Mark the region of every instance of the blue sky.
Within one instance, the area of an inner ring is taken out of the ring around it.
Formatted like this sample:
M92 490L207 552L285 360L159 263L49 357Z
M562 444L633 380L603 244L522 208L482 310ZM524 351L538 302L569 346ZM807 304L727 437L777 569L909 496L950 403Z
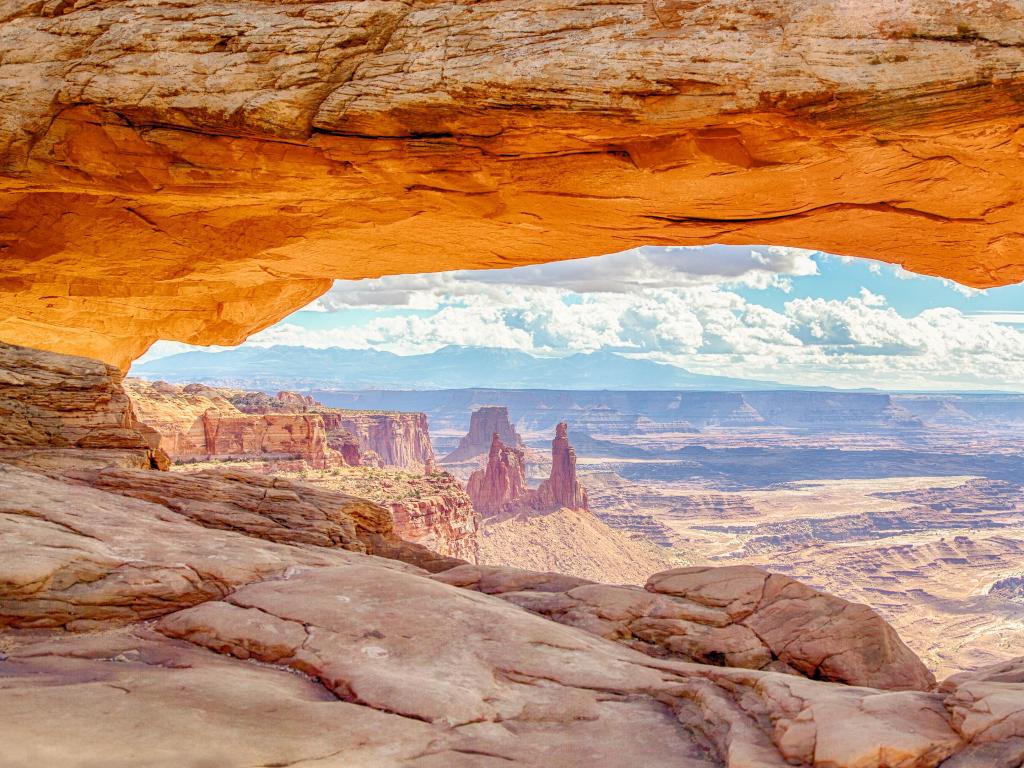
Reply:
M448 344L509 347L543 357L607 350L682 366L696 372L774 380L794 384L903 389L1021 389L1024 378L1024 284L976 292L945 280L911 274L894 265L776 246L709 246L698 248L641 248L614 255L504 270L406 275L359 281L338 281L327 295L245 342L252 345L285 344L383 349L401 354L430 352ZM184 349L180 344L158 343L147 359Z

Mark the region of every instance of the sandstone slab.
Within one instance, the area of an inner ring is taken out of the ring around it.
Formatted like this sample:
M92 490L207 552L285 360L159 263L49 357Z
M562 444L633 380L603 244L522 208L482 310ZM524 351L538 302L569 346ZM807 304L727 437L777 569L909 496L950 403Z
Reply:
M0 464L0 531L5 548L0 563L0 627L63 627L84 629L109 623L122 623L155 617L220 596L245 583L281 576L296 566L344 564L351 553L340 547L366 551L368 546L360 541L354 520L339 510L332 515L278 488L281 504L269 504L265 518L244 508L245 488L239 483L193 481L164 472L120 470L92 478L103 490L72 482ZM387 534L363 528L361 532L395 558L403 556L428 561L442 558ZM391 524L385 509L370 505L381 521ZM189 495L174 496L182 481L192 489ZM254 489L262 497L275 490L267 484ZM332 546L292 546L278 541ZM234 489L234 502L223 497ZM232 523L224 518L230 513L237 517ZM282 519L273 520L275 506Z
M810 678L892 690L930 690L935 684L934 677L884 620L868 608L816 591L789 578L747 566L678 568L651 576L645 588L605 585L515 569L464 565L432 577L446 583L495 595L549 618L625 644L656 657L670 657L723 666L774 670Z

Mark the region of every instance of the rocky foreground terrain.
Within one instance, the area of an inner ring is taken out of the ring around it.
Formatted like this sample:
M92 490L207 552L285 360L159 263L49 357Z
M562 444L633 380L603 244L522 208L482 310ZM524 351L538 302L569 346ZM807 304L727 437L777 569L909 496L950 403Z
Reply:
M1015 661L941 683L873 610L749 566L675 569L652 575L643 587L604 585L564 575L471 564L397 538L390 511L368 500L238 468L171 474L141 460L151 454L115 370L98 362L0 345L0 423L4 452L0 470L0 729L6 766L270 765L423 766L826 766L838 768L1017 766L1024 760L1024 663Z

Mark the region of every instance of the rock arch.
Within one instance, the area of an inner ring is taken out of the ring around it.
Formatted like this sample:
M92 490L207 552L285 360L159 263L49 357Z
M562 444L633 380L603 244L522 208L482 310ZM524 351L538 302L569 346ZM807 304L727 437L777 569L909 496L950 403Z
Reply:
M6 90L0 132L0 340L88 355L124 366L157 338L233 344L326 291L331 279L459 268L499 267L619 251L639 244L774 243L882 259L982 288L1024 279L1024 24L1019 7L996 0L838 4L651 1L629 4L497 2L267 2L144 4L111 1L16 5L0 23L0 79Z

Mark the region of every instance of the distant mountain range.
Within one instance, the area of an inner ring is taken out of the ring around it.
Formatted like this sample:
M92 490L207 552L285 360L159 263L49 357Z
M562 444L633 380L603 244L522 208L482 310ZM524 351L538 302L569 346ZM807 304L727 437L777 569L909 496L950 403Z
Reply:
M270 347L243 347L219 352L191 351L132 366L132 375L147 379L183 383L191 382L272 390L279 389L407 389L423 390L475 388L603 390L717 390L721 391L798 389L773 382L697 374L679 367L603 351L560 358L545 358L510 349L448 346L431 353L406 356L381 351L277 345Z

